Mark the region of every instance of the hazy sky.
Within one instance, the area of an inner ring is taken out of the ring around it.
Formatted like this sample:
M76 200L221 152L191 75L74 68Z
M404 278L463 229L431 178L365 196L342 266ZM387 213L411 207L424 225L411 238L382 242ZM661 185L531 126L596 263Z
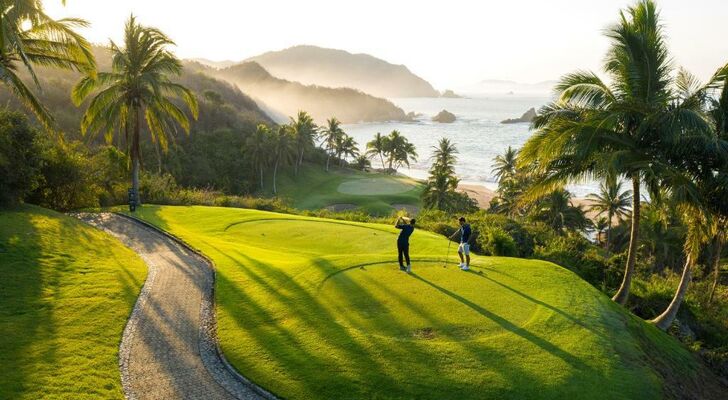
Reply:
M71 16L84 18L93 24L84 34L93 42L108 43L109 38L119 40L125 19L133 12L142 23L159 27L177 42L177 55L184 58L203 57L215 60L240 60L266 51L281 49L299 44L309 44L371 54L396 64L404 64L439 89L456 88L486 79L504 79L531 82L554 79L574 69L598 69L607 45L602 30L616 19L620 8L632 2L624 0L544 0L416 1L377 0L358 1L312 0L259 0L255 1L209 0L198 2L179 0L69 0L64 8L59 0L44 0L47 12L56 17ZM675 62L706 79L720 64L728 61L728 0L663 0L658 1Z

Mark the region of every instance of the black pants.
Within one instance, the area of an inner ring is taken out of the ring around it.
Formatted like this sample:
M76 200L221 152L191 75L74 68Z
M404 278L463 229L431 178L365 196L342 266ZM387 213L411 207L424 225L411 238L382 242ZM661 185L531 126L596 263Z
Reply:
M398 250L398 258L399 264L402 269L405 265L404 263L403 265L403 257L406 261L406 264L410 266L409 244L408 243L402 244L404 243L399 243L397 244Z

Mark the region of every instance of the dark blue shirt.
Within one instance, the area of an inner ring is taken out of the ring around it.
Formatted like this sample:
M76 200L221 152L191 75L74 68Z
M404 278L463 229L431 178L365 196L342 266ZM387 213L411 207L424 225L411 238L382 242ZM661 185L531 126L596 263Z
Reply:
M396 228L401 230L401 231L398 238L397 243L401 245L408 245L409 243L409 238L412 234L414 231L414 226L409 224L400 224L395 226Z
M470 224L465 223L467 224L462 225L461 228L461 243L468 243L472 233Z

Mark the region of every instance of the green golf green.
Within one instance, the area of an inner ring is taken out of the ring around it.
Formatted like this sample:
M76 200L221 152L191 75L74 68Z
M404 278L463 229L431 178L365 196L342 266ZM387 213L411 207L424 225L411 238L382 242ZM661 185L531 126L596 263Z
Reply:
M368 178L354 179L343 182L338 186L337 191L344 194L365 195L380 195L401 194L413 190L415 185L402 181L379 177L377 178Z
M139 257L111 236L63 214L37 207L25 206L11 211L0 211L0 274L2 281L0 292L0 399L103 399L123 398L119 368L118 351L123 330L146 276L147 267Z
M418 230L412 235L413 274L400 272L394 259L397 230L392 226L335 221L248 210L206 207L145 207L136 215L177 235L209 256L215 262L218 333L226 358L246 377L283 398L331 399L410 398L455 399L483 398L504 399L661 399L673 386L664 376L696 377L700 370L692 356L673 339L612 303L607 297L569 271L550 263L532 260L474 256L472 272L462 272L454 265L456 256L450 252L450 265L442 267L448 244L442 236Z

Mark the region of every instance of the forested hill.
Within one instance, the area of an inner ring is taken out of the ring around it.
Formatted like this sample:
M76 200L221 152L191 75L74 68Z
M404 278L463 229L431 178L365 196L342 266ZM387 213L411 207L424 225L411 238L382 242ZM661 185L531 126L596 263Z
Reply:
M283 117L294 115L300 110L306 110L317 122L322 123L328 118L335 117L345 123L399 120L408 120L405 112L388 100L376 97L358 90L349 88L308 85L276 77L256 62L245 62L223 69L216 69L197 63L187 63L192 67L197 67L202 72L225 80L236 85L243 91L259 101L263 106L271 109L273 114Z
M277 77L307 84L331 87L348 87L357 89L375 96L388 98L403 97L438 97L439 93L427 81L411 72L406 66L393 64L367 54L353 54L346 51L305 45L301 45L278 51L268 52L245 60L257 62L273 75Z
M212 131L225 128L239 130L252 128L260 122L272 123L271 118L261 110L253 100L234 86L224 81L216 79L199 72L197 68L186 68L177 81L194 91L200 103L200 118L193 123L193 131ZM40 100L49 110L56 120L59 127L69 138L79 138L80 119L87 105L86 103L77 108L70 99L71 90L80 77L78 73L56 69L38 68L37 73L41 88L40 92L27 74L21 74L22 78L38 96ZM18 110L32 116L16 99L8 90L6 86L0 86L0 104L14 110ZM99 71L109 71L111 63L110 53L102 47L94 47Z

